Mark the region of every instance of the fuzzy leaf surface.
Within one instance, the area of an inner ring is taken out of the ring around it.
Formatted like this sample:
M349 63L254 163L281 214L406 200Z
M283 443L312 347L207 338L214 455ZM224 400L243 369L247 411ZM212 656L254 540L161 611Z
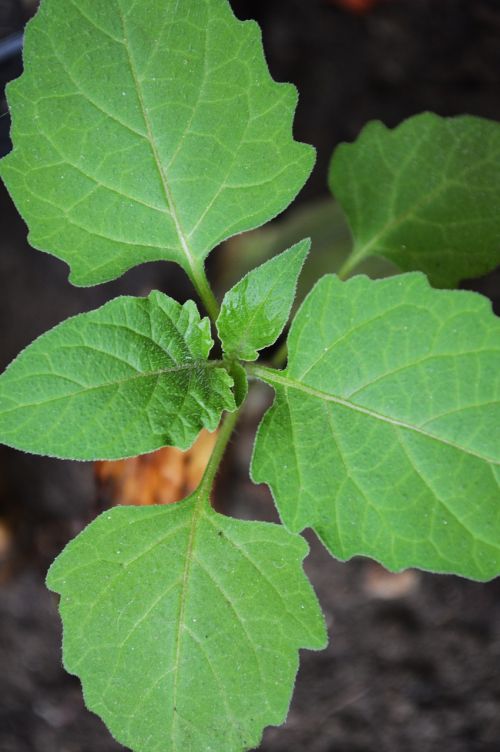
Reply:
M334 153L329 176L330 187L346 213L354 238L351 269L369 255L381 255L396 263L403 271L422 270L436 287L454 287L459 280L484 274L500 263L500 124L480 118L468 116L444 118L428 112L411 118L392 130L377 121L368 124L354 143L340 145Z
M492 313L489 301L474 293L432 290L423 275L415 273L376 281L358 275L345 284L333 276L324 277L311 292L293 322L289 338L289 366L281 372L253 365L254 372L274 387L277 399L260 426L252 463L253 480L269 483L284 523L295 532L311 526L334 556L345 560L357 554L371 556L393 570L411 567L459 574L476 579L487 579L500 574L500 322Z
M87 707L99 714L119 741L136 752L236 752L258 746L264 725L284 722L298 666L298 648L321 649L325 644L325 628L319 605L301 566L308 549L306 542L277 525L234 520L213 512L206 498L195 495L184 501L167 507L121 507L104 513L71 542L50 568L47 586L62 595L60 609L64 627L64 659L66 670L81 677Z
M217 322L218 332L225 352L236 358L251 361L258 359L258 351L273 344L277 339L286 325L295 296L298 278L310 247L310 240L304 240L251 271L225 294Z
M153 260L175 260L191 275L198 270L211 249L227 237L262 224L285 209L308 178L314 159L313 148L293 141L292 123L297 97L294 86L273 82L266 66L258 25L236 19L227 0L112 0L102 3L91 0L43 0L38 14L26 29L23 76L8 87L14 149L0 164L0 172L30 230L31 244L64 260L71 266L71 281L82 286L112 280L134 265Z
M0 440L4 443L29 452L79 460L114 459L150 452L167 445L188 449L203 426L212 431L218 426L222 410L235 410L231 379L226 370L207 360L212 344L209 319L201 319L194 303L190 301L182 305L162 293L153 292L146 298L121 297L113 300L96 310L70 318L37 339L18 356L0 377Z

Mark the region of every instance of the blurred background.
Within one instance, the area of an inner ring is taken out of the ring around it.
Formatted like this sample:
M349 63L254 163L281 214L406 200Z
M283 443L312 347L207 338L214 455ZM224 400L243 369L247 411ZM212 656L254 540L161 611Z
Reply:
M500 748L500 581L484 584L414 572L393 576L369 561L334 562L309 535L312 551L306 565L324 608L332 638L325 653L304 653L287 725L266 731L261 749L267 752L498 752ZM269 67L275 80L295 82L301 94L294 128L297 139L314 145L319 152L315 171L294 207L268 228L230 241L210 256L209 274L220 294L249 267L306 234L314 236L315 260L304 273L308 284L321 272L334 270L349 248L349 234L328 192L326 177L332 150L341 140L354 140L366 121L376 118L391 126L425 109L444 115L468 113L500 120L500 2L496 0L230 0L239 18L254 18L261 24ZM84 709L78 680L62 671L60 653L60 629L55 598L43 588L46 570L63 545L102 509L117 502L167 503L183 497L196 483L210 450L212 437L204 435L187 456L171 449L127 463L80 464L32 457L0 446L0 752L116 752L123 748L112 740L100 720ZM182 301L193 294L182 272L171 264L150 264L127 273L121 280L88 290L70 287L65 264L27 247L25 228L4 189L0 187L0 365L2 369L28 342L69 315L96 307L117 294L146 294L154 286ZM264 388L255 390L219 478L214 502L220 510L242 517L276 519L267 489L253 486L248 478L248 463L255 429L271 394ZM21 74L22 29L37 5L31 0L0 0L0 152L9 151L9 121L4 93L5 82ZM481 280L463 282L489 296L499 310L500 288L498 271ZM382 265L369 272L383 275L391 271Z

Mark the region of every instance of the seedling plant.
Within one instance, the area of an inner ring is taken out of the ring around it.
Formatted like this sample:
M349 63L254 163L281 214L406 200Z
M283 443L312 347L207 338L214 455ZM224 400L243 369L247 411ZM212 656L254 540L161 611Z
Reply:
M275 83L268 74L257 24L237 20L226 0L45 0L25 33L25 73L9 86L13 150L0 164L0 173L27 224L31 245L67 262L74 285L100 285L147 261L177 262L187 274L207 315L191 300L183 304L156 290L147 297L118 297L95 310L64 321L29 345L0 376L0 437L5 444L28 452L84 461L130 457L170 445L187 450L203 427L219 434L200 486L187 500L165 507L117 507L102 514L68 545L50 568L46 584L61 597L65 667L81 679L87 706L101 716L116 739L136 752L233 752L258 746L264 726L281 724L286 718L301 648L320 650L326 643L325 623L301 563L309 550L301 532L310 527L335 559L369 556L394 572L411 566L486 581L500 573L499 425L500 327L485 297L453 289L461 279L485 273L500 262L500 125L478 118L417 115L391 130L378 122L368 124L355 143L338 146L331 161L330 184L352 231L352 251L337 274L321 277L300 306L288 333L286 367L272 366L259 353L276 343L287 325L299 275L311 247L307 238L248 273L218 302L206 277L205 259L224 240L270 221L291 203L311 173L315 150L292 139L292 124L297 96L293 85ZM253 481L270 487L282 524L241 521L216 513L209 502L214 478L253 381L268 383L276 395L257 432L250 471ZM388 258L401 273L382 280L353 274L369 256ZM221 355L210 357L216 337Z

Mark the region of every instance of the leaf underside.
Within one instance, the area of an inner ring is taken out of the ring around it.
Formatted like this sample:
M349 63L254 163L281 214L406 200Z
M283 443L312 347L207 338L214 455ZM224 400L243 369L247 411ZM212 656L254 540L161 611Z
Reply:
M118 740L137 752L233 752L258 746L263 726L284 722L298 665L298 648L324 648L325 626L316 598L301 566L308 549L306 541L273 524L237 521L215 513L207 502L194 497L164 508L116 508L102 515L64 549L49 571L47 585L62 596L60 608L64 626L64 659L67 670L81 677L87 706L101 716Z
M418 270L425 272L435 286L454 287L459 280L484 274L500 264L500 124L472 116L443 118L431 113L424 113L411 118L392 130L377 122L368 123L354 144L341 144L334 153L329 176L330 187L346 213L354 238L353 261L359 262L371 255L385 256L405 271Z
M25 39L25 73L8 88L14 151L0 163L0 173L30 229L30 244L64 260L70 265L72 283L91 286L114 278L133 266L151 260L175 260L189 273L198 268L211 249L227 237L262 224L285 209L308 178L315 157L313 148L293 141L292 123L297 97L294 86L273 82L266 67L258 24L240 21L235 18L226 0L152 0L132 3L127 0L43 0L38 14L28 26Z
M343 560L359 553L373 557L392 570L415 566L434 571L455 573L482 580L500 574L500 433L500 325L487 300L474 293L431 290L422 274L409 274L375 282L359 276L344 284L331 275L320 280L295 317L289 337L289 365L283 373L262 368L261 377L274 387L277 399L260 426L252 463L253 480L270 484L283 522L294 532L312 526L332 554Z
M236 409L231 389L233 381L226 370L207 360L212 344L209 319L201 319L194 303L190 301L182 305L162 293L154 292L147 298L120 297L96 310L70 318L43 335L23 351L0 377L0 434L4 443L26 451L69 459L115 459L149 452L166 445L188 449L203 426L211 431L217 427L222 411Z
M233 357L250 361L258 359L258 351L273 344L281 333L287 322L294 299L299 275L310 247L310 240L304 240L249 272L225 295L217 322L217 328L224 351Z

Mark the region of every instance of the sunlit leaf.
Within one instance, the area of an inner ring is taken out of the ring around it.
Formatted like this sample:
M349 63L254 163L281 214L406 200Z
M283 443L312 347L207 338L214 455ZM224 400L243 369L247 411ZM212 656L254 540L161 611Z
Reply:
M195 279L209 251L223 239L266 222L287 207L307 179L313 163L313 149L292 140L292 122L297 96L293 86L272 81L264 59L259 28L255 23L236 20L226 0L151 0L147 2L78 0L43 0L39 12L26 31L23 76L9 87L9 104L12 114L14 151L0 164L0 172L29 228L31 244L66 261L71 267L71 280L78 285L96 284L117 277L130 267L147 261L164 259L178 262Z
M212 344L209 319L201 319L194 303L190 301L183 305L156 291L146 298L120 297L94 311L70 318L43 335L22 352L0 377L0 438L5 443L26 451L72 459L115 459L149 452L168 444L183 449L189 447L202 427L212 430L216 428L223 410L234 410L235 404L231 390L232 378L217 362L207 360Z
M282 723L286 715L298 665L298 648L320 649L325 645L325 629L319 606L301 565L308 548L303 538L290 534L282 526L233 520L215 513L201 492L182 502L166 507L122 507L103 514L66 547L48 572L48 586L62 595L61 611L64 627L64 659L67 670L81 677L87 706L101 716L117 739L135 752L170 750L197 752L234 752L257 747L264 725Z
M489 301L474 293L432 290L422 275L415 273L377 281L358 276L344 284L334 276L323 277L306 300L293 323L289 338L289 366L281 372L254 365L254 373L275 387L276 400L259 428L252 465L253 480L270 484L283 522L294 532L312 526L330 551L342 560L359 553L373 557L394 570L414 566L441 572L452 572L483 580L500 574L500 321L492 314Z
M304 240L248 273L225 295L217 322L218 332L225 352L234 357L250 361L258 359L258 351L273 344L281 333L287 322L294 299L299 275L310 247L310 240Z

